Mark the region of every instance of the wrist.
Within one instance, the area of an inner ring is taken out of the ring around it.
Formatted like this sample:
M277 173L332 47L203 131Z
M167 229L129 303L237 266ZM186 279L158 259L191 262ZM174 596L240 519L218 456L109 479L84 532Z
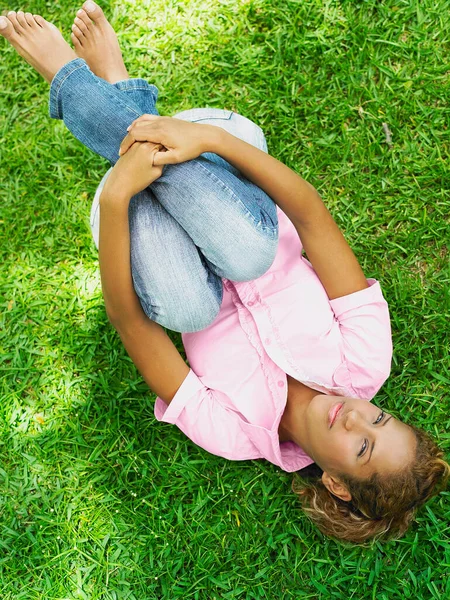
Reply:
M222 147L224 142L223 139L227 132L222 128L218 126L206 124L201 126L205 128L205 134L203 138L203 152L210 152L218 154L218 150Z
M107 180L100 195L99 202L102 205L109 204L113 204L128 205L131 199L131 197L129 193L123 191L119 191L121 186L114 186L110 176Z

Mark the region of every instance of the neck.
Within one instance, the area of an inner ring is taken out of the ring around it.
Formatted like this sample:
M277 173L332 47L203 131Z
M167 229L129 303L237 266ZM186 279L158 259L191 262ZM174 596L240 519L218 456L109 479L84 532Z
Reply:
M306 440L305 420L304 416L307 409L313 398L320 394L317 391L293 379L288 374L288 397L286 407L280 422L278 433L279 433L280 442L292 441L303 448Z

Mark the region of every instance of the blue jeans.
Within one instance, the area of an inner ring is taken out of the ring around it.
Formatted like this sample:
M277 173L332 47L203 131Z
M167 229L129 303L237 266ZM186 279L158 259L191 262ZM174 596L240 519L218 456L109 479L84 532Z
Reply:
M129 209L131 268L134 288L146 315L166 328L180 332L194 332L205 328L213 322L219 312L223 295L222 278L238 281L254 280L264 274L273 263L278 243L278 222L275 204L271 198L228 163L215 154L205 153L196 159L175 165L165 165L162 176L131 199ZM55 76L50 87L49 112L52 118L61 119L78 140L114 165L119 158L118 150L131 122L144 113L157 115L156 102L159 90L142 79L131 79L112 84L95 76L82 58L77 58L64 65Z

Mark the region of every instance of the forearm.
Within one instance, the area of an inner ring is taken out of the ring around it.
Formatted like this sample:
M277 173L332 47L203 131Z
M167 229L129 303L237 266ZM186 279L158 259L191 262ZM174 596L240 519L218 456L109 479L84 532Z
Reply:
M145 315L133 287L131 272L129 222L128 217L129 197L109 190L106 184L100 198L100 224L99 247L99 258L102 288L107 313L111 322L117 327L121 322Z
M128 211L130 198L110 191L107 183L100 198L100 224L99 257L102 285L105 304L109 319L117 331L129 355L151 389L156 394L169 404L189 372L189 368L185 363L170 338L161 326L147 317L141 307L133 286L130 265L130 245Z

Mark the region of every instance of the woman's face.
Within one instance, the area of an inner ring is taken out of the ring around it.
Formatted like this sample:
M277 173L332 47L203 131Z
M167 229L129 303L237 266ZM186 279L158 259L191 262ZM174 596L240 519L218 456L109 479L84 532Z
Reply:
M369 477L373 472L384 474L397 471L408 465L414 456L416 443L414 433L410 427L366 400L335 396L318 395L313 398L305 412L304 431L306 438L302 447L321 469L336 477L342 473L362 479ZM343 404L330 428L329 416L334 407Z

